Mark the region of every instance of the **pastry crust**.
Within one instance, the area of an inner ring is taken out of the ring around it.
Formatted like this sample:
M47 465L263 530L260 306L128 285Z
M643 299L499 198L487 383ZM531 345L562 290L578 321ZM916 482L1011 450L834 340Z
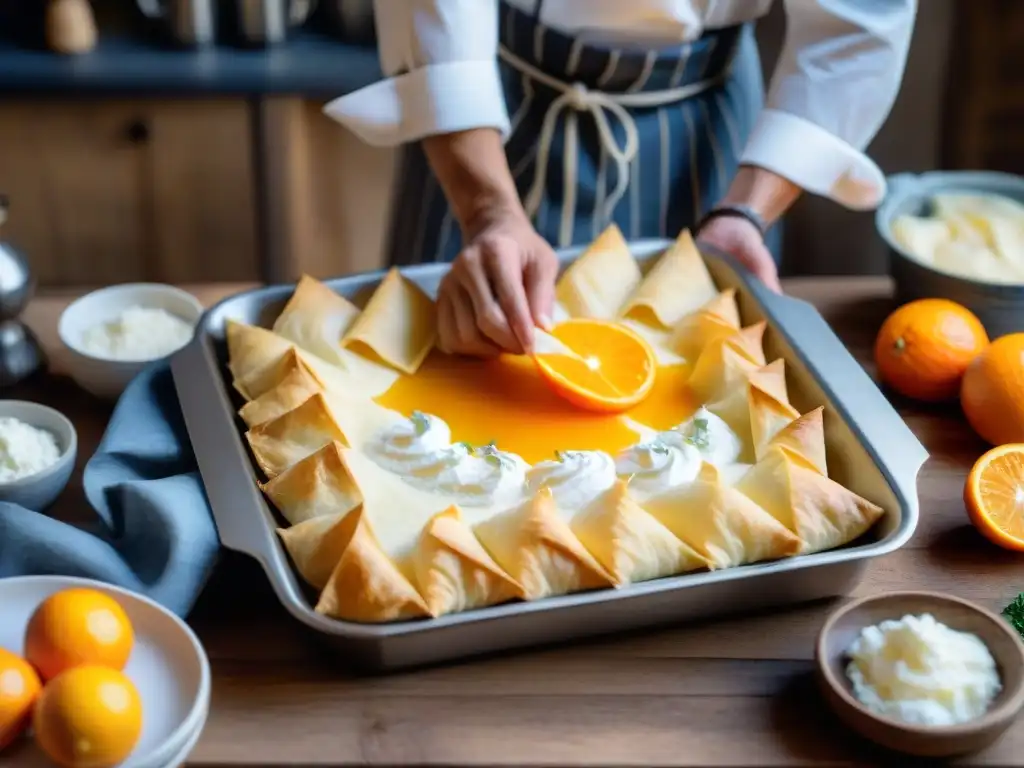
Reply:
M611 319L616 316L621 306L640 283L642 277L641 272L627 245L619 228L613 223L601 233L575 262L568 267L558 282L556 288L556 300L571 317L580 318Z
M324 615L348 621L367 623L379 623L429 617L430 612L422 597L381 547L360 506L343 517L336 541L341 545L342 553L319 597L315 610Z
M784 448L774 447L739 482L735 488L751 499L801 539L800 554L807 554L843 546L866 532L883 513L881 508L855 494L794 457Z
M717 297L718 291L688 230L683 230L675 241L658 260L620 310L621 316L639 320L664 329L670 329L686 316L699 310Z
M358 350L363 347L371 351L384 362L407 374L414 374L433 347L436 339L436 305L417 285L402 275L396 268L391 268L365 308L343 339L342 345Z
M431 518L424 530L413 558L417 584L431 614L436 616L494 605L525 597L525 592L517 582L501 569L476 538L471 529L464 521L457 506L452 506Z
M701 569L708 566L707 560L678 538L655 518L639 506L629 495L626 481L619 480L616 484L573 518L570 523L571 530L584 546L620 586Z
M531 600L585 590L614 586L616 582L583 546L558 514L551 492L545 487L532 498L518 506L480 523L474 529L477 538L502 569L523 587L525 599Z
M729 336L740 329L740 320L734 289L728 289L718 294L700 309L683 317L674 327L668 342L670 349L690 362L696 361L703 349L715 340Z
M782 448L805 463L820 474L827 476L826 446L824 432L824 408L821 406L793 420L774 435L769 445Z
M761 342L767 324L763 321L734 332L730 335L715 339L703 349L695 364L688 383L701 402L711 403L725 399L735 388L743 386L754 372L766 364Z
M332 364L344 366L342 340L359 317L360 311L356 306L324 284L304 274L297 284L294 292L272 328L274 332Z
M286 528L278 528L277 532L300 575L310 585L321 590L328 584L331 575L342 556L351 538L350 533L344 523L345 514L333 514L331 515L312 518Z
M228 366L233 378L234 388L247 400L255 399L280 382L296 363L294 345L271 331L228 319L225 330L229 356ZM292 356L290 360L284 359L287 354Z
M670 489L645 501L644 508L678 537L707 559L712 568L718 569L786 557L798 553L801 540L765 510L739 491L724 484L717 469L705 462L696 481L688 485Z
M288 371L275 386L254 399L247 402L239 411L239 415L249 428L253 427L276 418L293 409L317 392L323 391L324 385L308 368L301 364L295 350L290 350L283 359L285 366L275 363L276 367L287 368Z
M257 463L268 479L272 479L302 459L334 441L349 445L348 439L322 393L316 393L297 407L275 419L258 425L247 432L246 436Z
M343 443L332 441L289 467L261 487L284 518L294 527L315 518L346 514L363 502L363 497L342 456Z

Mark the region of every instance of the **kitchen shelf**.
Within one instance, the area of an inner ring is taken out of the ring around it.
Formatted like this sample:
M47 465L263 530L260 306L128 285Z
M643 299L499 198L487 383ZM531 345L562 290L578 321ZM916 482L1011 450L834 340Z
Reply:
M304 31L279 47L255 49L236 48L225 45L201 51L162 46L130 36L103 35L95 51L77 56L64 56L43 50L24 47L0 36L0 93L43 96L116 94L201 96L206 95L297 95L324 99L351 92L382 78L375 47L368 45L346 43L320 32Z

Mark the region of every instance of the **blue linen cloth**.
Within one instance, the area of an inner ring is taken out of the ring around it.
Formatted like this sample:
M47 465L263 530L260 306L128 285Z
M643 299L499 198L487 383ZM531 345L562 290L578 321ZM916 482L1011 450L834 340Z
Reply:
M97 452L85 466L83 484L86 496L100 520L89 527L77 527L14 504L0 502L0 577L50 574L87 577L110 583L144 594L181 616L186 615L198 597L216 561L219 543L211 512L188 437L168 363L164 360L148 367L131 382L119 400Z

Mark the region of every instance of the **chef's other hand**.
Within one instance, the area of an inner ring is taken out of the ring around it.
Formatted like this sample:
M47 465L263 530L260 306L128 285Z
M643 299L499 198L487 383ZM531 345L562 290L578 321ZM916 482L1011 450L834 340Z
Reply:
M760 232L754 224L742 217L720 216L710 220L699 231L697 239L733 256L765 284L768 288L777 293L782 293L776 266Z
M438 295L438 346L445 353L485 357L504 352L519 354L532 351L534 327L550 328L558 263L553 250L537 233L524 213L519 211L492 214L467 237L467 244L452 264L451 269L441 282Z

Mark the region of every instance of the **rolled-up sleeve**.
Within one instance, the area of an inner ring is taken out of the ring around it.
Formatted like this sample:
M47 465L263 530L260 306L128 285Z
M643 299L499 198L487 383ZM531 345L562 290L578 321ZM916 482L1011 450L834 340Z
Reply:
M381 65L388 78L330 102L323 109L328 116L352 130L367 143L380 146L392 146L434 135L482 127L495 128L505 137L510 127L497 64L498 30L498 0L374 0Z
M767 101L743 154L742 162L767 168L812 193L828 196L850 209L871 209L879 204L886 193L885 175L863 151L885 120L895 100L903 75L916 12L916 0L786 0L788 23L786 40L771 82Z

